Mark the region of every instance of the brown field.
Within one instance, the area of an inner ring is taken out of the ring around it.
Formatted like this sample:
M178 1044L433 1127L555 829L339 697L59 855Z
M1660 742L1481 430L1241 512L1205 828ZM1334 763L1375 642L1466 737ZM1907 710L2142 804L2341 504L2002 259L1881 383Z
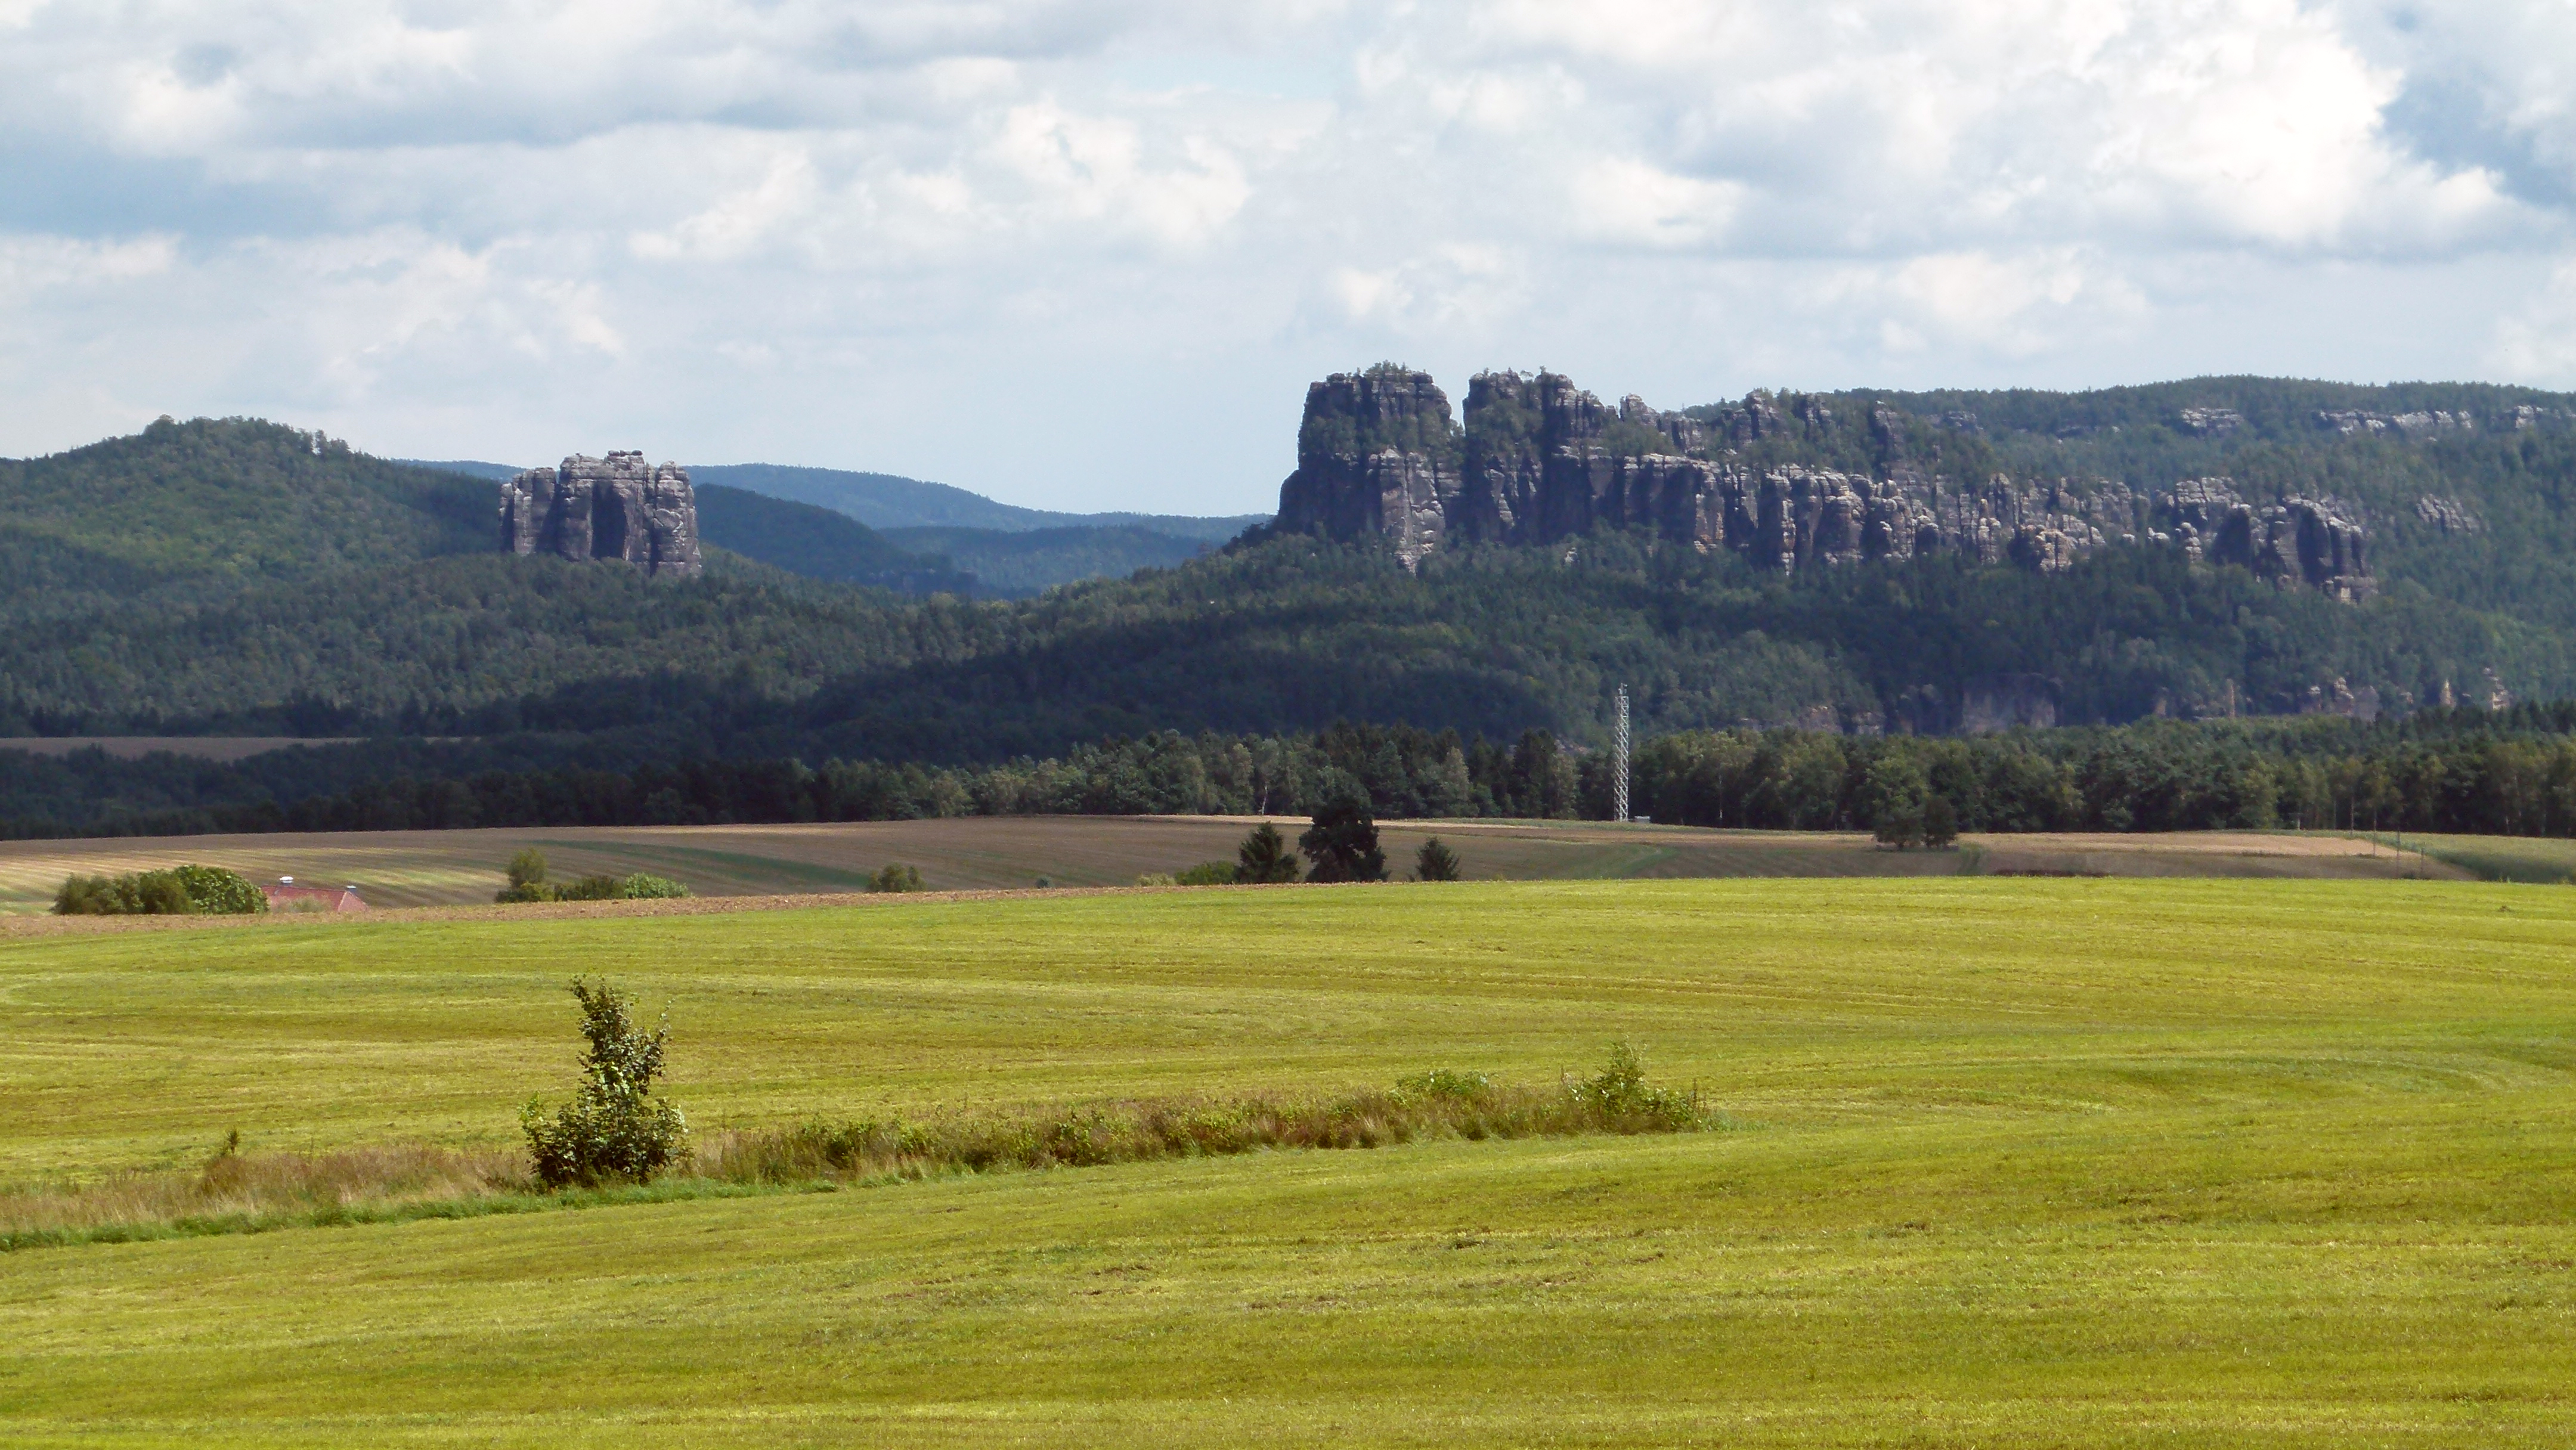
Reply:
M352 738L245 737L126 737L0 737L0 751L24 751L35 755L62 756L95 746L116 759L137 759L150 754L167 753L228 764L276 750L300 746L322 746L353 743Z
M352 884L380 908L488 903L503 883L502 864L521 845L544 849L555 877L643 871L680 880L701 896L807 895L861 891L878 867L897 860L917 867L931 890L971 890L1128 885L1141 873L1176 871L1207 860L1228 859L1255 817L1012 817L816 825L521 829L96 839L0 843L0 912L43 912L66 874L123 872L189 862L228 867L264 883L285 874L312 884ZM1470 879L1558 879L1864 876L2034 873L2142 876L2467 879L2469 870L2359 838L2285 833L1973 836L1954 852L1887 851L1857 833L1752 832L1596 822L1385 822L1385 850L1400 874L1425 836L1440 835L1458 850ZM1292 838L1301 822L1277 821Z

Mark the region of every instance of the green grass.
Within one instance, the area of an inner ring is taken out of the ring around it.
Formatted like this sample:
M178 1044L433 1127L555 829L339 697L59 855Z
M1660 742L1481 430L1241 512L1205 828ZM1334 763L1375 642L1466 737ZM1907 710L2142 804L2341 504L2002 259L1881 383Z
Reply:
M706 1127L1144 1095L1347 1089L1445 1065L1546 1082L1633 1038L1659 1081L1696 1083L1738 1132L1251 1154L852 1188L25 1251L0 1257L0 1440L15 1445L1238 1444L1252 1438L1387 1444L2557 1445L2576 1426L2576 891L2481 884L1955 879L1504 884L932 902L724 917L323 925L28 939L0 944L0 1176L16 1184L197 1161L237 1126L250 1149L508 1141L517 1100L570 1083L572 970L607 972L675 1015L670 1092Z

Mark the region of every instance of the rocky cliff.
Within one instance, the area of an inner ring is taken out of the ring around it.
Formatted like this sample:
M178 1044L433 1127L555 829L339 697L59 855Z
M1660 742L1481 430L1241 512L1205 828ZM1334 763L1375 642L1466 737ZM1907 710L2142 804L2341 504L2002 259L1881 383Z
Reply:
M1865 420L1871 466L1863 470L1798 460L1798 443L1833 433L1836 414L1822 399L1751 393L1740 404L1685 413L1657 411L1632 395L1613 408L1556 373L1483 372L1471 380L1463 419L1453 426L1448 399L1427 373L1386 365L1311 385L1294 473L1283 483L1278 528L1343 538L1384 537L1408 567L1448 543L1554 544L1602 526L1643 529L1703 551L1732 550L1776 570L1944 552L2053 572L2111 544L2180 544L2197 559L2242 565L2265 577L2355 600L2372 591L2359 509L2328 496L2246 501L2227 478L2203 478L2150 494L2111 480L1953 479L1916 455L1917 424L1955 428L1966 415L1920 420L1876 406ZM2234 425L2211 409L2193 425L2211 433Z
M568 559L614 559L637 565L653 575L693 576L702 570L694 493L687 473L675 464L649 465L641 452L610 452L604 459L575 454L554 468L532 469L501 484L499 516L502 549L515 554L552 553Z

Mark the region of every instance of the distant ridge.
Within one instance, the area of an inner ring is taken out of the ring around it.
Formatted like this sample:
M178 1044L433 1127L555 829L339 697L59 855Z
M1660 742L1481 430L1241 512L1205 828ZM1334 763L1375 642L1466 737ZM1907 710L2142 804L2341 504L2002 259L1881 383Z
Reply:
M1262 514L1216 517L1158 515L1127 512L1076 513L1039 510L1005 504L959 488L892 475L773 464L691 466L693 479L833 508L875 528L966 528L1018 533L1071 527L1138 528L1187 539L1221 543L1269 517Z
M960 488L894 475L813 467L755 463L687 466L694 484L723 486L833 509L875 529L973 529L1014 534L1068 528L1142 529L1185 540L1221 543L1270 518L1266 514L1202 517L1119 512L1077 513L1032 509L1006 504ZM475 460L404 460L407 465L499 480L515 476L522 466Z

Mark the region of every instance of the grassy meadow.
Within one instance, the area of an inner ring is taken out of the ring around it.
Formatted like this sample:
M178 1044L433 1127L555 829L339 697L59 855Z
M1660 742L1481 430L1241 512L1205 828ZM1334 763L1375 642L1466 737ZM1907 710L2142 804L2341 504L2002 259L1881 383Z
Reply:
M1660 1081L1695 1085L1731 1119L1727 1131L1268 1153L481 1217L0 1254L0 1440L13 1445L1233 1445L1250 1438L1398 1445L2560 1445L2576 1430L2576 891L2452 881L1950 879L1483 883L908 900L719 916L347 921L0 938L0 1190L199 1163L235 1130L248 1150L510 1146L517 1102L571 1085L573 971L605 973L673 1015L670 1090L702 1131L1160 1095L1349 1090L1444 1066L1548 1083L1633 1040Z

